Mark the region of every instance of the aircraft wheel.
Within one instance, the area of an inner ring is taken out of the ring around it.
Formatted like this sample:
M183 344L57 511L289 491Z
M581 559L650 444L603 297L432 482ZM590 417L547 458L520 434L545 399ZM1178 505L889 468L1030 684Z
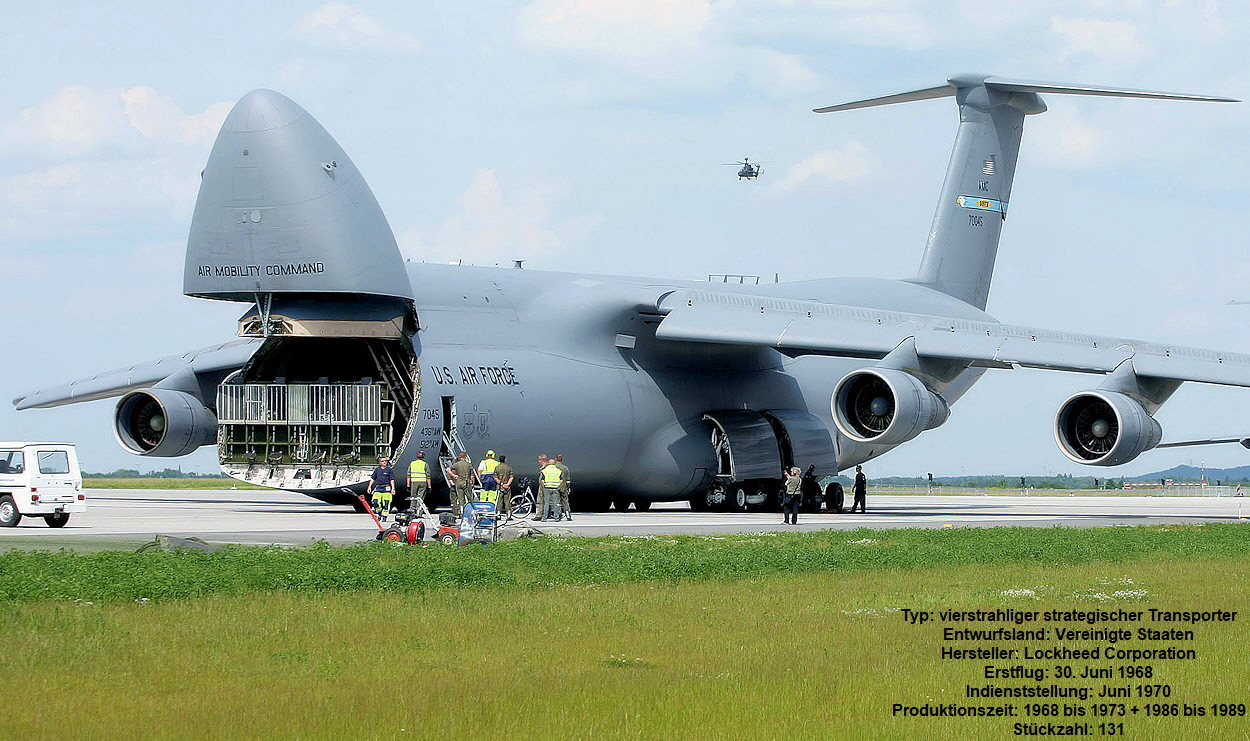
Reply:
M824 502L828 511L833 512L841 512L844 502L844 491L842 485L838 482L832 482L825 488L824 497Z
M50 528L60 528L65 526L69 520L70 515L67 513L52 513L44 516L45 521Z
M627 511L631 500L627 498L616 498L611 501L615 510L622 512Z
M455 545L457 540L455 536L451 533L443 533L438 539L440 543L447 545Z
M18 510L14 501L10 495L4 495L0 497L0 527L16 527L20 521L22 516Z
M635 499L634 504L635 508L639 511L648 511L652 505L652 501L647 499Z
M732 512L744 512L748 511L748 500L747 489L743 486L739 485L731 490L731 495L727 501L727 509Z

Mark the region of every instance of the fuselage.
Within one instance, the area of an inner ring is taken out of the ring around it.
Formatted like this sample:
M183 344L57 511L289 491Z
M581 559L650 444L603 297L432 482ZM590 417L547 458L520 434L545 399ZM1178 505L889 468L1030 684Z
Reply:
M419 328L412 340L419 371L419 399L410 435L395 456L402 471L420 450L432 459L442 444L442 433L454 426L473 458L489 449L505 455L518 471L537 473L536 455L561 453L572 467L578 489L653 499L680 499L709 484L717 465L703 413L720 409L801 409L822 420L834 436L839 470L878 456L892 448L855 442L836 431L829 396L840 377L872 361L811 355L790 357L773 349L657 340L661 300L675 291L698 289L813 300L897 312L991 320L985 313L936 291L904 282L866 279L834 279L743 287L693 282L420 263L407 263ZM983 371L969 368L942 394L949 403L959 398Z

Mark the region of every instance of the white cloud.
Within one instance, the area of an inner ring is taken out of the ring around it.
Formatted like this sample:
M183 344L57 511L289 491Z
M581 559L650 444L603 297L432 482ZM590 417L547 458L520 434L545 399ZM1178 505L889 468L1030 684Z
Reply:
M1055 106L1040 116L1026 122L1025 143L1031 159L1037 159L1048 166L1079 170L1090 170L1102 165L1113 159L1113 148L1108 131L1086 122L1079 116L1075 106Z
M850 14L837 21L842 36L862 46L917 51L934 46L940 38L940 33L931 23L919 14L908 11L895 12L871 12Z
M98 154L112 146L114 154L145 140L166 144L193 145L211 142L233 104L227 102L215 103L199 114L187 114L169 97L149 87L118 88L97 90L78 85L63 88L44 101L23 110L15 120L0 126L0 151L64 159L71 159Z
M506 196L495 172L486 168L476 172L470 185L458 200L460 210L428 234L416 229L407 230L397 237L402 252L410 259L437 262L462 260L466 263L505 265L518 258L530 259L556 251L562 243L549 224L549 211L538 192L525 191L513 199Z
M81 235L99 235L133 230L136 223L154 223L166 226L188 218L199 186L198 168L188 157L178 161L159 159L118 162L90 161L60 163L40 169L0 176L0 238L20 241Z
M1066 40L1059 53L1065 61L1074 57L1091 57L1095 60L1110 64L1123 65L1135 63L1151 52L1150 46L1142 40L1140 27L1132 21L1085 18L1055 17L1052 21L1052 29Z
M773 188L774 192L783 193L793 191L812 181L825 182L845 182L862 179L872 171L872 160L866 148L858 142L851 142L838 149L832 149L820 151L788 168L781 180Z
M295 30L298 35L314 43L356 51L381 51L411 53L419 49L419 42L411 35L391 29L361 9L344 2L331 1L303 15L295 24Z
M704 0L642 0L624 3L613 0L536 0L521 10L517 21L522 39L534 46L580 56L616 68L607 79L591 84L574 85L570 87L587 94L663 95L679 90L709 94L742 80L751 88L775 96L811 90L821 79L800 56L761 45L734 41L731 34L736 12L733 7L714 5Z
M129 127L116 90L95 90L79 85L71 85L61 89L46 100L23 110L16 120L5 125L0 131L0 145L9 145L26 149L33 146L56 156L73 156L93 151L103 143L124 135Z
M108 234L146 224L166 229L173 220L186 219L198 188L198 174L208 147L233 104L217 103L198 113L185 113L172 98L146 86L96 90L81 86L67 86L41 102L20 112L12 121L0 125L0 151L8 155L9 167L0 174L0 237L20 241Z
M233 105L229 102L221 102L214 104L200 114L184 114L179 106L169 97L149 87L134 87L121 92L124 111L130 125L149 139L171 141L187 144L207 143L213 140Z
M711 15L711 4L705 0L636 0L629 2L614 0L537 0L521 10L519 21L523 37L534 44L560 49L609 55L630 59L643 58L690 48L698 44Z

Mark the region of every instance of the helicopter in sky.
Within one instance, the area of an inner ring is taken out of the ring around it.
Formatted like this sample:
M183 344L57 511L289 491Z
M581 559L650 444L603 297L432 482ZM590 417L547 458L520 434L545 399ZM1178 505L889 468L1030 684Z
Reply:
M721 164L728 166L742 166L738 173L738 179L755 179L759 177L762 172L762 163L750 163L749 158L745 158L741 161Z

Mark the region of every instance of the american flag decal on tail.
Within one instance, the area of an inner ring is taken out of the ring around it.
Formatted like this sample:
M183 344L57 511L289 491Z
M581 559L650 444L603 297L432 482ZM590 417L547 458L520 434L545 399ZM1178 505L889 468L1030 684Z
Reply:
M991 157L985 160L982 170L982 174L987 175L993 175L995 171L994 163L994 159L995 158Z

